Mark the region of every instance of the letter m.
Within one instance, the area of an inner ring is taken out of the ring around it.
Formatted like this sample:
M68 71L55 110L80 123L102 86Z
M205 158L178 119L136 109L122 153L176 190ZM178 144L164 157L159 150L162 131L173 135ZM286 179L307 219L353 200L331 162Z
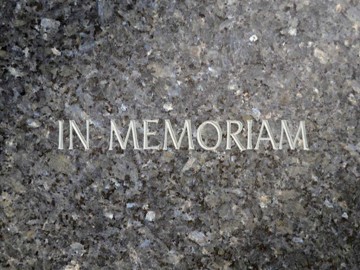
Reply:
M303 150L309 150L305 125L305 121L300 121L299 127L294 139L293 141L293 137L291 134L286 120L281 120L281 132L279 145L279 149L282 149L284 138L284 132L286 136L289 144L290 149L294 150L296 148L297 144L300 139L300 133L302 137Z

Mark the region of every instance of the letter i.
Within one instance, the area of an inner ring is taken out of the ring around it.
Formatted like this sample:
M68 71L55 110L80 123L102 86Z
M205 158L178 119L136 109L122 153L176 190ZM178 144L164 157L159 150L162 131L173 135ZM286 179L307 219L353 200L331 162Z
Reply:
M58 121L59 123L59 136L58 149L62 150L63 148L64 150L63 143L63 125L64 121L60 120Z
M253 149L252 142L252 129L253 121L251 120L247 120L247 127L248 131L247 138L247 149L249 150Z

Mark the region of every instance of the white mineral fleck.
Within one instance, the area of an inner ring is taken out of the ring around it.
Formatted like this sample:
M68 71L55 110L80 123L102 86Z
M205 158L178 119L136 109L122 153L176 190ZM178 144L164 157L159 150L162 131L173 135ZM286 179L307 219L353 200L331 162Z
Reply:
M329 59L328 54L323 51L317 48L315 48L314 51L314 56L319 60L321 64L325 64L328 63Z
M348 215L345 211L342 215L342 219L343 218L347 220L348 219Z
M43 18L42 20L41 18L41 24L40 22L41 27L45 30L44 31L56 30L57 31L60 25L60 23L59 21L47 18Z
M82 256L85 252L84 246L80 243L79 242L75 242L70 245L70 247L71 253L74 254Z
M349 102L353 105L357 105L357 101L355 97L351 92L348 97Z
M209 71L211 76L216 77L218 77L220 74L219 70L217 68L209 67L208 66L208 71Z
M130 209L135 207L138 205L135 203L127 203L126 206L126 208Z
M167 257L169 262L173 265L177 265L184 256L184 255L179 254L175 251L174 250L170 250L170 252L169 252Z
M336 5L335 10L337 13L341 13L343 10L343 8L341 4L340 3Z
M189 239L193 241L199 245L201 246L205 244L206 244L206 237L204 233L199 231L194 231L189 234Z
M151 222L155 220L155 212L153 211L148 211L145 218L146 220Z
M292 240L293 242L301 244L304 242L302 238L298 237L293 237Z
M292 27L288 29L290 30L288 31L289 35L294 36L298 35L297 34L297 29Z
M360 83L355 80L352 80L351 83L350 83L353 89L356 93L360 94Z
M71 263L67 265L64 269L65 270L80 270L80 265L76 262L74 260L72 261L71 262Z
M163 109L164 108L166 112L172 111L173 110L173 106L172 103L166 103L163 105Z
M332 203L326 199L324 202L324 205L328 208L333 208L334 207Z
M121 108L120 109L125 112L126 110L127 112L127 108L128 108L125 104L121 104Z
M29 56L29 48L27 47L23 50L25 58L28 58Z
M151 242L150 240L146 239L140 244L141 249L142 248L145 248L149 246L150 246Z
M261 114L260 110L256 108L252 108L252 116L257 120L259 120L261 115Z
M41 126L41 123L39 121L32 119L28 119L26 122L29 127L33 128L37 128Z
M258 38L255 34L253 35L249 38L250 42L255 42L259 39Z
M259 198L259 202L260 200L259 204L261 208L267 208L267 207L270 202L270 198L266 195L261 195Z
M106 212L104 213L105 217L106 217L110 219L113 219L114 215L114 214L110 212Z
M60 56L61 54L61 52L57 49L55 47L51 49L52 53L57 56Z
M23 73L16 69L12 67L8 67L8 69L11 75L17 78L17 77L21 77L24 76L24 73Z
M183 168L182 167L182 172L183 172L187 171L191 169L193 165L196 160L196 159L192 157L191 156L185 164Z

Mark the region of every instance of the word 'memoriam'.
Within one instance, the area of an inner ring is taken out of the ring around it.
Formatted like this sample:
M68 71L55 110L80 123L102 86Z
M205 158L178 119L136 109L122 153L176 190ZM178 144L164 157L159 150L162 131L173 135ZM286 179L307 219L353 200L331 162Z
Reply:
M305 121L300 121L296 134L291 134L288 124L286 120L281 120L280 128L275 134L280 135L278 144L275 139L274 133L267 120L262 120L260 129L254 146L253 141L253 137L257 137L253 134L253 120L247 120L246 123L247 128L243 130L244 125L241 121L233 120L226 120L226 150L230 150L235 145L240 151L249 150L258 150L261 143L271 143L272 149L276 150L283 149L283 145L286 139L289 149L294 150L298 147L304 150L309 150L306 130L305 127ZM137 125L138 121L134 120L130 120L126 135L122 136L120 131L114 120L110 121L109 150L113 150L117 144L122 150L126 149L131 134L132 134L133 148L137 150L167 150L171 140L174 149L178 149L182 146L182 142L185 136L187 137L187 142L185 147L190 150L195 149L192 128L191 120L185 120L184 124L179 137L174 130L170 120L164 120L163 139L163 144L155 145L150 145L150 139L156 137L158 133L155 126L159 123L158 119L154 120L142 120L143 125L142 129L143 141L141 148L139 144ZM205 121L198 126L196 130L196 140L199 146L205 150L216 150L222 143L224 132L217 121ZM74 120L69 120L69 150L74 148L73 140L74 136L74 130L86 151L90 149L90 120L86 120L86 139ZM64 120L58 121L59 127L59 134L58 149L64 149ZM205 134L207 138L204 138L204 131L209 128L217 132ZM209 145L209 139L214 140L216 144ZM151 132L150 125L153 125ZM236 131L232 130L236 127ZM240 133L245 133L245 136ZM210 134L216 134L215 136Z

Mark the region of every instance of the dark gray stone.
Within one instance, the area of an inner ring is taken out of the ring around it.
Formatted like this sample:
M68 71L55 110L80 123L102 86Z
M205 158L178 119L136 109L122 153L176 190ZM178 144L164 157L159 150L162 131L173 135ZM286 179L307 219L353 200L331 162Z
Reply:
M113 1L12 0L0 2L0 105L0 269L318 269L356 269L360 264L360 245L359 228L360 212L359 75L360 29L359 2L354 0L320 1L236 1L232 0L204 1L129 0ZM197 125L206 120L219 120L223 127L226 119L256 119L268 119L275 125L282 119L287 119L295 126L301 119L306 121L310 151L288 150L275 151L263 145L259 151L218 151L186 150L148 151L120 150L108 151L109 119L116 119L122 125L133 119L162 119L170 118L178 129L182 127L184 119L190 119ZM82 125L87 117L92 119L91 149L85 152L78 140L73 151L57 149L57 120L73 119Z

